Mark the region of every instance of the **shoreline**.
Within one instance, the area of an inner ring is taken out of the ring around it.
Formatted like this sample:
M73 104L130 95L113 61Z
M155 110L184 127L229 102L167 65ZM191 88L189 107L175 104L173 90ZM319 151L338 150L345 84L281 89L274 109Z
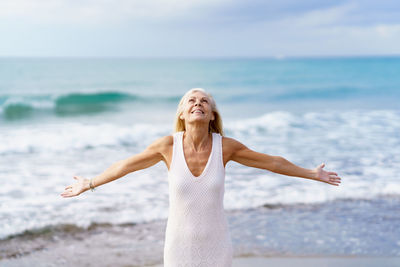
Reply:
M360 266L367 267L393 267L400 266L400 257L357 256L283 256L273 256L269 257L259 256L244 256L234 257L232 267L266 267L290 267L294 266L299 267L319 266L326 267L335 267L339 266L344 267L356 267ZM144 263L134 264L128 262L119 257L119 261L118 259L103 261L103 257L99 257L90 259L81 254L78 261L72 262L64 258L65 259L60 258L55 261L48 261L38 260L33 254L29 257L22 257L4 260L0 260L0 264L5 267L52 266L95 266L148 267L163 267L162 261L157 263L148 264Z
M305 256L301 257L281 256L279 257L244 257L234 258L232 267L245 267L249 266L256 267L290 267L294 266L299 267L320 266L327 267L335 267L339 266L344 267L354 267L358 266L369 267L377 267L375 266L384 267L400 266L400 257L381 257L359 256ZM160 265L156 267L162 266Z
M337 201L323 204L278 206L265 205L254 209L226 211L234 250L234 266L265 266L265 260L281 262L277 266L293 266L293 260L298 259L306 264L309 259L327 259L328 264L339 258L350 264L357 262L355 265L365 266L362 259L369 258L379 266L393 260L398 264L389 266L400 266L400 242L398 238L398 229L392 220L380 220L378 224L375 218L384 218L386 210L397 211L399 199L381 199L372 201ZM140 223L130 223L115 225L107 223L93 223L87 228L69 224L50 226L15 235L0 241L0 266L45 266L49 265L92 266L158 266L162 261L167 219ZM322 263L315 265L329 266Z

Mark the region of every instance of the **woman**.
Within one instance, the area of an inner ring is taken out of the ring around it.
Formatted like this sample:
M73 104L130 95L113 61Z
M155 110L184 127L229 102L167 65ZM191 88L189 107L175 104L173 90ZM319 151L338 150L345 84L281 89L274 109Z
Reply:
M66 197L76 196L88 190L112 181L132 172L152 166L160 161L164 161L168 169L169 193L169 215L167 224L164 251L164 266L168 267L189 266L202 266L219 267L232 266L232 245L223 205L225 170L226 163L232 160L244 165L267 170L284 175L306 178L338 186L341 180L335 172L323 171L324 163L313 169L305 169L295 165L280 156L273 156L253 151L232 138L223 137L222 121L212 96L199 87L188 91L182 98L178 106L175 123L175 131L173 135L160 138L146 148L143 152L121 161L115 163L101 174L91 179L86 179L82 177L75 177L76 183L66 187L61 196Z

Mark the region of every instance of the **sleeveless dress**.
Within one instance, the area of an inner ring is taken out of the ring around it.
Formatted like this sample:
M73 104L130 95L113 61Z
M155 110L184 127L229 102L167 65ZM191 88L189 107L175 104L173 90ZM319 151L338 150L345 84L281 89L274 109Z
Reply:
M183 132L178 132L173 135L173 156L168 174L169 186L169 214L166 229L164 252L164 267L231 267L233 251L231 239L223 205L225 173L222 154L222 136L216 133L212 133L212 149L207 164L200 176L194 176L188 168L183 151Z

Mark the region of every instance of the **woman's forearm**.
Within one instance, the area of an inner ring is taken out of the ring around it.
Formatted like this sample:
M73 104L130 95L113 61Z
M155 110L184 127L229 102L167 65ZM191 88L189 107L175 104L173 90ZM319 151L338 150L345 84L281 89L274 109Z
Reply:
M92 185L93 187L97 187L115 180L119 178L120 178L128 173L124 167L125 162L122 160L114 163L102 173L96 176L91 179L87 179L87 181L85 181L86 190L90 190L90 180L92 181Z
M67 186L61 194L62 197L72 197L80 195L81 193L93 188L97 187L115 180L126 175L126 174L152 166L164 159L162 151L165 147L169 148L172 137L168 136L159 139L146 148L143 152L132 156L126 159L118 161L114 163L102 173L90 179L85 179L84 177L74 176L74 180L78 180L73 184Z
M282 157L278 156L275 159L274 169L273 172L289 176L293 176L300 177L308 179L313 179L313 181L316 177L316 173L315 170L306 169L298 166L294 164Z

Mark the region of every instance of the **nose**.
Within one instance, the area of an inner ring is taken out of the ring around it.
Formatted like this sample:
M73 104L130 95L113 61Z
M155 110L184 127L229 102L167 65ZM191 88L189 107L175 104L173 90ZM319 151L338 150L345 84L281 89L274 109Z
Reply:
M201 106L201 101L200 100L196 100L195 105L196 106Z

